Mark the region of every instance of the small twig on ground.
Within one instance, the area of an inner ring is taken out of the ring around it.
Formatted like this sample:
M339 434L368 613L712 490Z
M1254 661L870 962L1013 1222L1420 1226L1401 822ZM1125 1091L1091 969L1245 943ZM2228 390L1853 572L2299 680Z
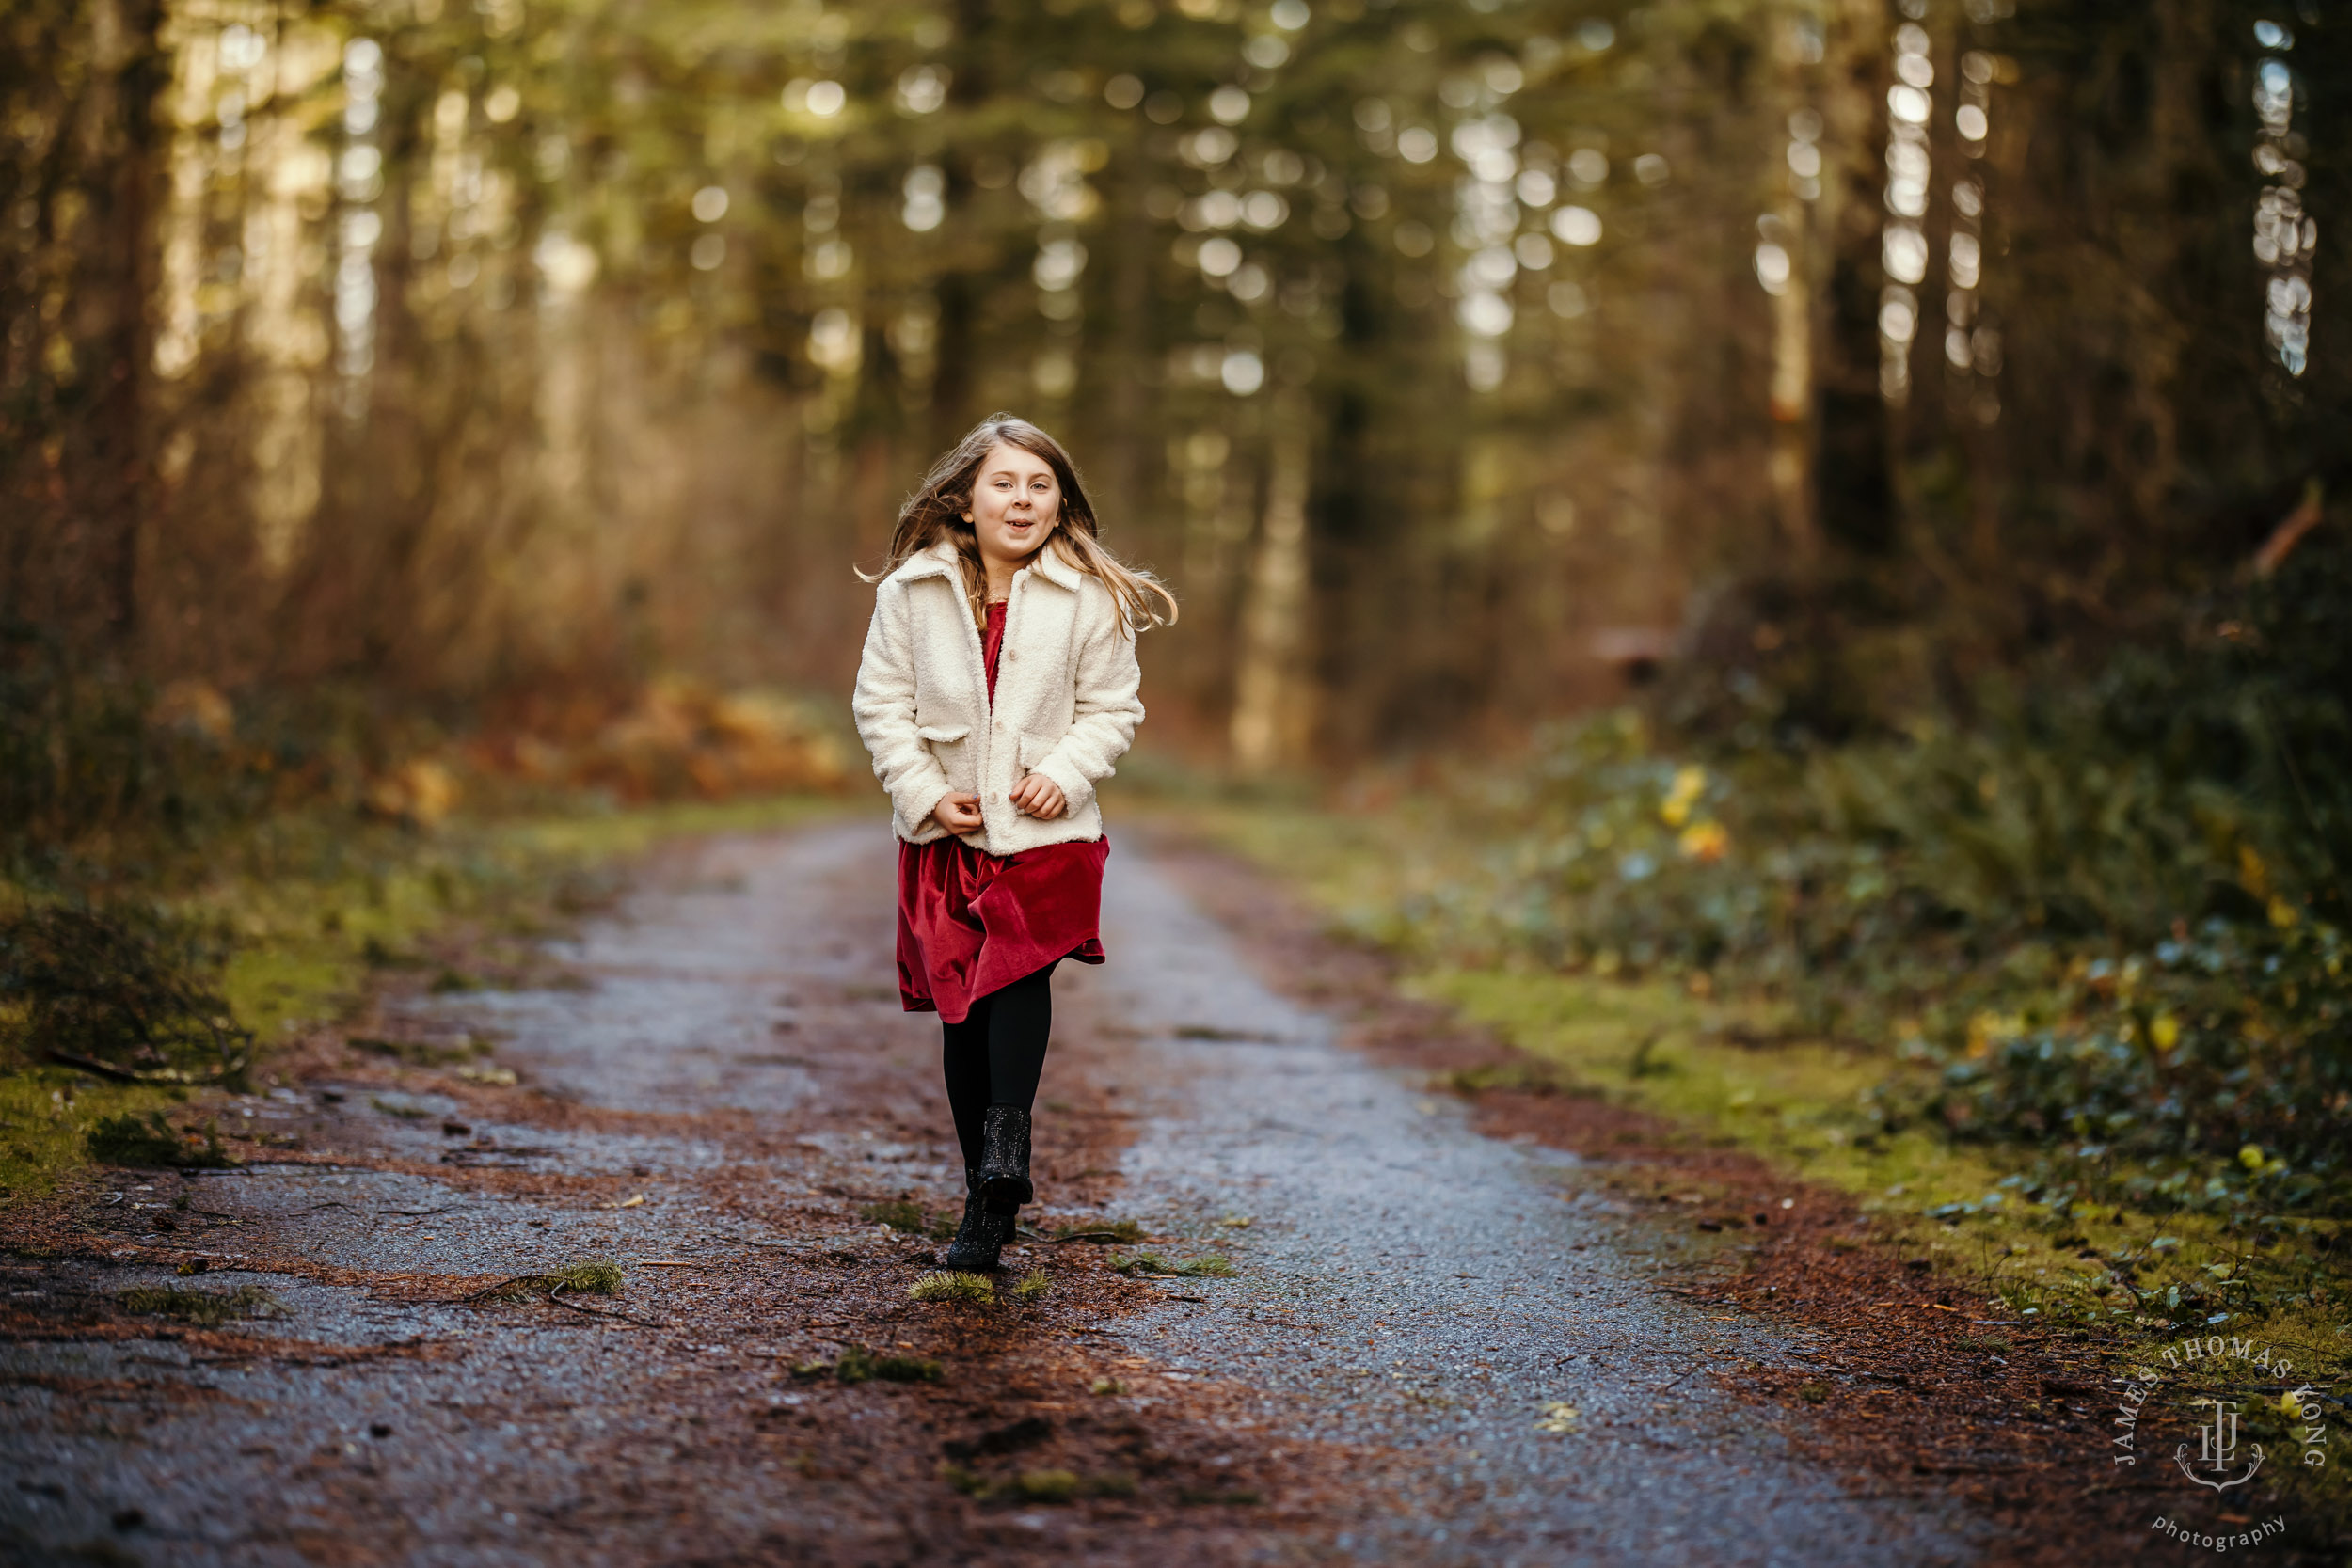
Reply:
M436 1298L431 1305L471 1305L505 1292L512 1293L516 1287L524 1286L541 1276L535 1275L517 1275L502 1279L475 1292L456 1298Z
M487 1300L511 1300L532 1294L549 1296L563 1290L589 1290L605 1295L618 1292L623 1277L620 1269L610 1261L592 1259L551 1273L536 1273L508 1276L466 1296L437 1301L437 1305L472 1305Z
M210 1072L193 1073L172 1069L140 1069L123 1068L78 1053L52 1049L44 1053L51 1062L119 1082L154 1085L158 1084L199 1086L219 1084L243 1069L246 1063L241 1058L232 1067Z
M615 1309L597 1309L568 1300L562 1294L560 1286L557 1291L548 1292L543 1299L561 1307L595 1318L624 1321L635 1325L660 1329L667 1325Z

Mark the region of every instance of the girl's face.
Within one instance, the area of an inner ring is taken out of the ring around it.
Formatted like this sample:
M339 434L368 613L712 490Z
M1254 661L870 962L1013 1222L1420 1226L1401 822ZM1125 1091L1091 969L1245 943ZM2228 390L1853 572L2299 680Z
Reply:
M1042 458L1017 445L999 441L982 460L976 473L972 497L963 519L974 524L982 559L1015 563L1025 560L1041 546L1057 523L1062 497L1053 467Z

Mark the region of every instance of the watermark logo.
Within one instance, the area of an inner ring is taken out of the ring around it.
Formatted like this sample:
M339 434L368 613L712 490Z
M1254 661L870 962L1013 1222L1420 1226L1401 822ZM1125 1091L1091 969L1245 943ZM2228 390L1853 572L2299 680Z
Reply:
M2240 1337L2206 1336L2181 1339L2158 1348L2148 1362L2123 1378L2110 1424L2109 1459L2114 1467L2160 1466L2168 1456L2179 1478L2210 1497L2211 1516L2201 1518L2187 1493L2184 1509L2157 1516L2149 1528L2182 1544L2222 1552L2256 1546L2285 1534L2289 1520L2282 1514L2255 1520L2248 1504L2275 1499L2272 1482L2252 1494L2239 1493L2269 1465L2295 1465L2315 1471L2328 1465L2330 1434L2321 1389L2295 1379L2293 1362L2268 1345Z
M2201 1449L2200 1466L2210 1474L2199 1475L2188 1459L2185 1442L2177 1447L2175 1457L2181 1472L2196 1484L2220 1492L2248 1482L2260 1468L2265 1456L2260 1444L2249 1445L2252 1457L2243 1472L2233 1475L2227 1474L2236 1458L2238 1448L2238 1424L2240 1405L2217 1399L2192 1402L2212 1407L2213 1418L2200 1430Z

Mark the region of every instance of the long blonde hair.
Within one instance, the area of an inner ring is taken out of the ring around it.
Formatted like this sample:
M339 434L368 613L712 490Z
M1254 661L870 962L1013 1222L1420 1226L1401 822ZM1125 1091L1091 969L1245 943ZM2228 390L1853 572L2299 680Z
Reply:
M901 505L885 563L874 573L859 572L864 580L875 583L945 537L957 546L964 587L976 622L985 623L986 573L974 528L961 515L972 503L977 472L986 456L999 442L1014 445L1047 462L1061 491L1059 515L1042 548L1053 549L1066 564L1098 578L1110 592L1130 632L1177 621L1178 605L1171 592L1150 571L1122 564L1098 539L1098 519L1069 453L1055 438L1032 423L1007 413L995 413L981 421L930 466L916 490Z

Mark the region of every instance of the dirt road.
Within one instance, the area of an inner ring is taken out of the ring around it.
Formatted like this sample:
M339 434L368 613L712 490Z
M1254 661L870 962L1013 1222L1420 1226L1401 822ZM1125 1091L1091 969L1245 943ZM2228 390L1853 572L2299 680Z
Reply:
M219 1173L117 1172L13 1223L1 1354L0 1533L13 1560L172 1563L916 1562L1876 1563L1972 1560L1983 1531L1947 1503L1892 1492L1800 1457L1722 1383L1724 1368L1804 1369L1806 1339L1661 1291L1704 1241L1655 1225L1568 1153L1480 1135L1454 1101L1345 1046L1336 1018L1286 998L1137 845L1121 838L1109 863L1106 969L1067 974L1040 1115L1041 1230L1010 1258L991 1303L911 1300L961 1185L936 1078L934 1021L898 1012L889 954L889 840L866 823L700 846L664 858L618 909L548 949L526 990L387 993L378 1017L306 1043L271 1093L216 1104L247 1163ZM267 1291L260 1315L201 1323L125 1290ZM619 1262L616 1295L554 1277L594 1259Z

